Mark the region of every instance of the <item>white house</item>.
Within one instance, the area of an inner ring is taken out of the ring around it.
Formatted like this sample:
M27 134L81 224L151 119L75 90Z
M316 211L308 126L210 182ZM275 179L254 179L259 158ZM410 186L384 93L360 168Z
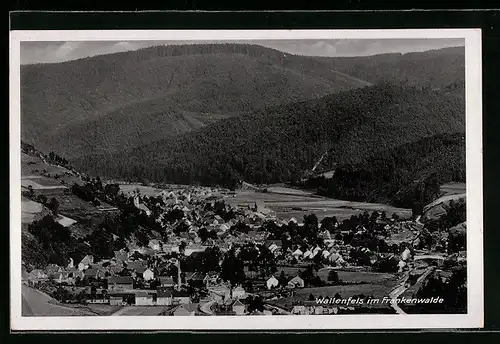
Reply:
M229 230L231 228L226 224L224 223L220 225L219 230L225 232Z
M272 253L279 248L275 243L272 243L268 248L271 252Z
M305 259L311 259L313 257L313 253L309 250L306 250L306 252L304 252L303 257Z
M197 252L204 252L208 246L203 245L191 244L193 245L186 246L184 252L185 256L190 256L192 253Z
M152 249L156 251L160 251L161 249L161 245L160 241L156 239L152 239L151 241L150 239L148 246Z
M403 261L407 261L411 256L411 251L407 248L402 252L401 257L401 258Z
M294 305L291 313L297 315L306 315L309 313L307 312L306 311L306 307L303 305Z
M233 298L240 299L242 299L246 297L246 293L244 289L240 286L237 286L237 287L233 289L232 294Z
M149 281L154 279L154 272L150 269L149 268L147 269L143 272L143 277L145 281Z
M279 281L273 276L272 276L266 281L266 285L268 289L274 288L278 286L279 285Z
M293 277L288 283L287 287L292 288L303 288L305 284L304 285L304 280L298 276Z
M140 291L136 293L135 298L135 305L153 305L153 299L152 295L150 295L145 291Z
M236 300L232 305L232 309L236 314L237 315L243 315L245 312L245 305L238 300Z
M81 271L85 270L86 269L91 265L94 263L94 258L92 255L88 255L84 257L78 265L78 269Z
M140 203L139 201L139 197L137 194L134 198L134 205L136 208L141 210L145 212L148 216L151 215L151 211L145 205Z
M399 270L399 272L403 271L403 269L406 265L406 263L402 260L400 260L398 264Z
M172 305L173 301L172 295L171 291L165 288L160 288L162 289L158 289L157 296L157 300L156 304L159 305Z
M293 257L297 259L298 259L303 256L303 252L299 249L298 249L296 250L292 253L292 255Z

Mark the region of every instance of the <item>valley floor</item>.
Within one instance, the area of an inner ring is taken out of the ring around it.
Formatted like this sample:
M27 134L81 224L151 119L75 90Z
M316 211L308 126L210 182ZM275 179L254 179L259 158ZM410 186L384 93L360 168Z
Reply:
M372 211L386 212L388 216L396 214L401 218L407 218L411 217L411 209L399 208L383 204L347 201L334 199L318 196L310 192L289 188L282 187L276 188L267 188L267 192L260 192L252 190L237 190L233 196L226 196L226 201L230 204L237 206L253 205L255 203L260 203L264 206L276 212L277 217L288 221L292 218L298 219L302 219L304 215L313 213L320 219L335 216L340 220L349 218L353 215L357 215L365 211L374 212Z

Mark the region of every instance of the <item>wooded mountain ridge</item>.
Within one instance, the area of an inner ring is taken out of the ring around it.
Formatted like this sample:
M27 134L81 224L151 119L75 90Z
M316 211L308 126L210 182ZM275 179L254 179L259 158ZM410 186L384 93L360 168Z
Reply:
M189 44L152 47L133 51L97 56L55 64L24 65L21 69L22 127L22 139L46 151L55 151L67 158L74 159L90 153L107 154L130 149L172 136L199 129L219 120L268 107L293 103L383 82L403 82L408 85L427 86L463 95L464 71L464 48L450 48L420 53L402 54L387 54L365 57L334 58L299 56L256 45L244 44Z
M78 168L94 173L134 180L143 179L173 183L192 183L231 185L240 180L264 184L297 180L305 170L310 169L323 154L328 151L328 157L321 168L326 169L342 165L359 163L387 150L440 134L465 133L465 103L458 98L430 89L387 84L383 84L354 90L311 100L286 105L270 107L219 122L191 133L156 141L144 146L110 155L88 155L75 162Z

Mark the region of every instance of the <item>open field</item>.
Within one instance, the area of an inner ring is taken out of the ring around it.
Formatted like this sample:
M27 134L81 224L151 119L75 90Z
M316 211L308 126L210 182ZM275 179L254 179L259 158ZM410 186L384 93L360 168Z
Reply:
M42 178L30 179L24 179L26 178L21 179L21 186L27 189L30 185L34 190L45 189L63 189L67 188L67 187L55 181L50 180L49 178L45 178L41 177Z
M379 297L381 298L389 295L389 293L397 281L388 281L384 283L374 284L339 285L337 286L312 287L297 289L295 293L295 298L307 300L307 299L311 293L316 297L323 296L334 297L337 293L341 295L342 298L346 298L361 294L366 296Z
M248 190L237 190L235 196L226 198L227 202L234 205L246 205L256 203L260 203L276 212L277 217L287 220L292 218L301 219L305 214L315 213L320 218L335 216L339 219L344 219L367 211L371 212L376 210L380 212L385 211L390 216L395 213L402 218L406 218L411 216L411 209L398 208L382 204L359 202L355 202L333 199L317 196L304 191L285 188L279 188L279 190L287 190L298 191L294 194L276 193L269 192L265 193Z
M284 266L277 266L277 271L275 274L276 277L280 276L281 272L283 271L286 277L292 277L296 276L302 271L306 270L306 268L304 267Z
M300 196L304 196L309 197L314 196L312 192L281 186L267 186L266 189L268 193L281 194L293 195Z
M445 195L441 197L430 203L423 208L424 212L437 205L442 204L446 204L453 200L453 201L457 201L461 199L465 199L466 197L466 193L453 193L455 194L451 194Z
M272 203L281 202L303 202L310 201L311 197L307 195L297 195L279 194L258 192L246 190L237 190L235 196L230 196L226 197L227 202L234 204L250 204L256 202ZM313 198L316 200L318 198Z
M154 187L148 186L144 186L140 184L121 184L120 187L120 191L127 195L132 195L137 189L139 190L141 195L149 196L149 197L153 196L157 196L163 190Z
M47 199L55 198L59 203L59 213L73 219L78 220L78 218L87 217L90 215L100 215L104 212L100 209L113 208L113 207L106 203L101 201L101 205L97 207L90 202L86 202L75 195L68 189L45 189L43 190L36 190L37 195L41 194L47 197Z
M464 183L449 183L441 186L440 189L445 195L458 194L462 194L466 192L466 184Z
M76 220L69 218L65 216L59 214L56 219L58 223L65 227L68 227L72 225L77 222Z
M22 198L21 206L22 216L22 223L30 223L34 221L35 217L43 211L43 207L42 204L29 200L23 197Z
M26 175L34 174L31 172L35 170L42 171L44 170L51 175L56 174L62 175L68 173L72 174L72 172L66 168L61 166L55 165L51 165L44 162L41 158L29 155L21 152L21 171L22 175Z

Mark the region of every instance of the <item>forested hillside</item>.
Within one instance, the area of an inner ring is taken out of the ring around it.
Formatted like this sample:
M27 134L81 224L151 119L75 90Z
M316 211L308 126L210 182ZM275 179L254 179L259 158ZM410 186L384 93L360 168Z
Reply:
M251 182L268 183L297 180L305 169L311 169L315 161L328 150L330 157L325 168L364 161L390 149L436 135L450 133L463 133L465 129L464 102L454 97L432 89L383 84L341 93L317 99L279 106L270 107L223 121L189 134L154 142L140 148L111 155L90 155L75 162L78 167L93 173L136 180L143 178L156 181L182 183L197 182L205 184L232 184L241 179ZM422 157L417 156L415 163Z
M329 70L312 58L285 54L278 51L258 46L231 44L213 44L208 45L160 46L136 51L99 56L61 63L22 66L21 73L22 120L22 139L46 151L55 151L71 159L90 152L105 153L131 148L175 134L187 132L204 126L217 120L264 107L314 98L370 84Z
M436 89L439 88L445 90L451 88L462 87L465 82L465 47L454 47L427 51L402 54L384 54L366 57L353 57L337 58L333 59L321 57L316 58L323 63L328 64L337 71L374 83L389 82L404 82L409 85L420 86L429 86Z
M387 54L367 57L335 58L298 56L256 45L242 44L205 44L160 46L133 51L92 57L63 63L21 66L22 139L46 151L56 151L68 158L74 159L86 154L110 154L120 150L126 150L175 135L199 129L218 120L267 107L286 104L388 81L431 88L464 97L464 48L452 48L408 54Z
M366 160L356 164L346 164L336 168L332 178L318 177L309 179L300 185L307 188L316 189L319 194L335 198L358 201L385 203L407 208L415 207L419 209L436 198L440 192L440 185L447 182L454 181L465 182L465 137L463 133L437 135L429 137L380 152Z

